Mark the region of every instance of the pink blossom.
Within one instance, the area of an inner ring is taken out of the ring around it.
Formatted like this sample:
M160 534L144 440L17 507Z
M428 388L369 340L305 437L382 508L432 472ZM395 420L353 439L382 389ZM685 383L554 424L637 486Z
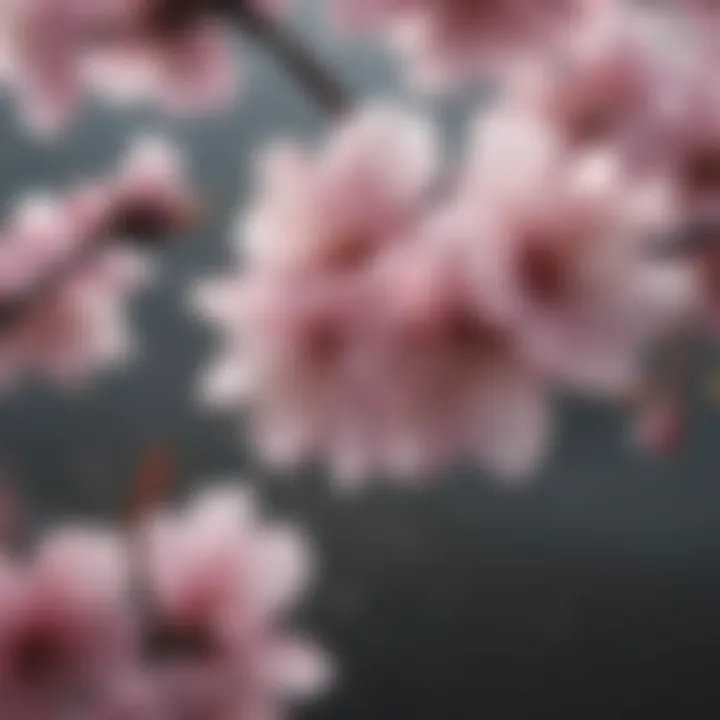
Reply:
M241 216L238 235L240 253L260 269L285 272L313 272L343 275L361 273L408 221L412 221L438 171L438 148L433 129L427 122L393 106L375 105L363 109L346 121L330 136L324 149L314 155L290 142L277 142L265 153L259 164L257 193L251 209Z
M289 527L263 523L248 493L220 486L202 492L190 506L179 513L163 512L151 518L142 526L137 550L151 611L151 670L172 717L215 719L242 717L248 719L274 717L290 701L313 695L325 688L331 676L328 662L321 650L287 632L283 627L283 615L298 601L308 586L311 574L309 553L301 536Z
M4 8L3 67L6 78L20 93L25 117L33 129L53 134L68 124L88 85L114 96L153 98L177 110L214 109L228 102L233 96L237 83L232 33L232 19L224 16L235 12L231 2L225 8L206 0L178 5L167 0L7 0ZM279 12L287 3L277 0L255 0L259 12Z
M720 215L720 96L711 68L693 65L684 77L682 103L668 134L666 146L658 164L658 171L665 174L674 189L683 223L691 228L701 228L702 240L696 246L692 237L688 255L693 260L704 302L713 326L718 325L716 320L720 306L720 257L717 250L718 222Z
M82 68L83 57L95 38L107 32L119 18L122 0L6 0L3 9L3 69L6 80L14 86L21 97L21 107L26 120L34 130L44 134L53 134L68 123L83 95Z
M161 510L138 520L123 536L110 529L70 525L48 532L30 556L0 556L0 697L4 713L16 720L55 720L67 717L97 720L263 720L282 717L290 705L310 698L327 688L333 676L329 659L318 646L288 629L287 617L307 590L312 576L311 556L305 538L291 526L262 520L248 491L224 484L200 491L192 503L181 511Z
M704 70L686 79L686 92L683 98L683 105L674 125L668 151L669 173L676 183L686 211L691 215L720 213L720 93L714 83L714 78Z
M387 28L411 61L414 75L422 81L434 83L466 77L472 73L494 71L519 57L526 57L535 51L546 51L566 41L569 33L594 19L612 3L595 0L562 0L553 3L542 0L371 0L335 0L339 6L338 15L342 23L365 26L372 24Z
M388 107L376 107L362 111L339 128L323 152L314 157L288 143L274 149L261 164L260 186L255 202L240 224L240 249L249 272L212 283L199 294L203 312L218 325L225 337L225 350L206 378L204 392L212 402L232 409L250 399L255 417L255 432L266 456L285 462L334 453L336 434L357 416L354 389L346 362L362 351L365 341L361 328L372 322L373 268L386 249L402 241L405 228L413 220L436 173L434 135L424 122Z
M108 532L94 529L68 528L49 534L42 542L30 564L24 567L5 560L0 591L3 610L0 622L0 691L3 701L3 711L17 720L51 720L76 710L75 703L86 694L100 691L129 660L132 647L132 619L126 597L127 558L119 538Z
M466 275L467 244L460 241L425 226L428 196L437 175L434 142L426 125L388 109L371 109L346 122L318 160L286 145L266 162L256 203L243 219L241 241L245 255L242 273L202 289L197 302L223 334L223 351L203 382L204 398L225 409L249 406L254 436L266 460L291 464L312 458L327 460L340 481L352 482L376 471L396 474L421 473L464 456L477 459L495 470L513 475L536 463L547 443L548 416L542 381L518 353L494 307L476 309L478 277Z
M478 263L494 266L496 295L512 317L534 360L561 379L581 388L609 391L626 390L642 367L643 355L649 344L695 308L696 288L689 264L659 258L657 243L677 220L673 190L661 181L641 182L626 173L622 160L612 153L569 154L553 130L534 118L498 112L479 121L475 148L457 211L473 229Z
M117 100L156 100L169 109L181 113L218 110L229 103L235 95L239 81L235 58L235 49L231 30L210 15L177 28L171 26L156 33L143 29L141 17L131 23L126 36L89 56L86 65L86 76L99 92Z
M5 236L0 247L0 290L5 312L0 340L1 376L8 383L22 370L38 371L60 380L74 382L87 378L102 368L127 361L134 350L127 317L127 300L147 277L147 265L137 251L127 246L111 242L116 236L149 245L159 234L177 229L187 220L191 198L173 151L156 144L139 144L116 179L83 185L63 199L40 196L24 200L4 229Z
M521 68L513 74L503 102L517 104L519 112L537 113L555 127L565 141L574 149L583 151L612 143L630 166L642 171L655 167L664 155L673 123L677 121L682 101L678 71L668 59L631 24L627 27L608 21L580 34L566 48L561 57L545 63L536 61Z
M9 326L4 328L0 342L5 381L12 379L21 368L39 370L59 379L71 380L86 376L97 368L127 358L129 338L122 314L122 299L134 286L137 273L135 260L122 251L109 250L91 261L79 261L79 266L60 281L40 290L44 278L57 274L64 275L65 262L77 254L89 252L83 247L85 239L77 237L70 217L59 204L50 199L25 202L20 208L1 250L2 286L8 307L13 308L14 299L41 293L8 319Z
M155 242L170 233L187 228L196 220L199 208L195 195L189 186L186 168L182 156L175 148L157 137L145 137L135 141L117 174L110 182L107 194L106 216L100 218L101 227L111 235L120 235L121 239L136 244L145 244Z
M473 263L468 248L467 228L452 213L439 216L424 228L417 243L402 247L380 269L377 310L381 315L375 372L381 380L380 403L381 415L374 421L390 468L412 475L462 459L474 461L509 481L526 475L545 457L552 435L552 411L548 384L527 355L493 297L493 281L488 272Z

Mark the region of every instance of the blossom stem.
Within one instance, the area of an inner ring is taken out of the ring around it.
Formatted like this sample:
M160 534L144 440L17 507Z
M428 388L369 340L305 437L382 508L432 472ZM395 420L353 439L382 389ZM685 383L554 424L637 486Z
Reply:
M238 7L233 8L233 18L239 28L270 50L288 72L329 115L336 116L344 114L353 104L351 95L338 79L334 77L302 42L299 38L263 13L251 7L252 3L243 3Z

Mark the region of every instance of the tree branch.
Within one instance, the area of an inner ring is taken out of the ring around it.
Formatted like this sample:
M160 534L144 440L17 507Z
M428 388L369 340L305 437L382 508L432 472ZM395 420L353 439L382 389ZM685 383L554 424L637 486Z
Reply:
M332 75L315 57L300 39L262 12L251 7L251 3L245 2L238 7L235 3L231 11L234 22L243 31L269 50L302 88L331 116L342 115L352 107L353 103L351 95L337 78Z

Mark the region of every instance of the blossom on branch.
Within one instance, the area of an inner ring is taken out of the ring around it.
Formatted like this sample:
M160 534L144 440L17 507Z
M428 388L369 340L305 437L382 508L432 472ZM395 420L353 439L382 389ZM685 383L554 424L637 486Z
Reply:
M186 509L155 511L124 532L108 528L71 525L47 533L28 558L3 553L0 577L0 704L13 720L55 720L66 717L94 720L223 720L238 717L248 720L283 717L292 704L312 698L327 689L334 673L327 655L316 645L288 630L288 615L307 590L312 575L309 547L294 527L263 521L248 492L231 485L203 489Z
M479 120L458 203L458 213L475 229L474 243L480 264L491 258L497 274L494 286L498 303L506 310L534 361L559 380L582 389L625 393L638 378L648 349L663 333L697 309L696 282L689 263L660 256L664 236L679 220L672 185L652 177L643 182L627 171L622 156L607 148L584 153L568 152L562 138L542 120L500 108Z
M516 105L517 112L538 115L554 128L571 149L582 152L612 144L630 169L645 172L663 159L673 124L678 120L683 94L679 73L654 45L641 37L630 27L618 27L616 23L606 23L579 34L560 57L547 62L537 61L522 66L509 75L501 103Z
M163 237L183 228L192 218L194 200L174 150L155 141L142 141L135 147L117 177L80 186L62 198L40 196L24 200L4 226L0 246L0 375L6 384L24 370L34 370L65 382L79 382L106 366L125 362L132 354L133 343L127 320L127 302L148 276L147 261L135 246L163 242Z
M133 617L125 598L128 569L126 551L119 536L102 529L69 527L48 534L28 565L4 556L0 593L0 698L4 712L18 720L43 720L65 716L79 697L100 692L112 682L115 674L124 670L131 657Z
M287 5L281 0L195 0L179 3L168 0L3 0L2 69L5 78L20 94L24 117L36 131L52 135L68 125L87 87L118 98L131 99L153 99L176 111L215 110L228 103L236 92L238 81L233 35L235 18L248 1L260 13L277 13Z
M203 491L184 511L156 513L140 527L138 545L141 581L144 585L152 629L146 640L146 668L156 682L168 717L229 718L234 717L251 718L278 717L289 703L324 692L332 676L329 661L320 648L287 633L283 626L284 618L305 592L312 576L309 549L297 530L281 525L263 523L249 494L227 485Z
M239 229L244 265L238 274L203 287L196 302L222 333L222 352L203 380L203 395L213 405L233 409L249 405L254 436L265 458L285 464L316 458L328 461L339 479L353 481L375 471L396 474L421 474L460 457L469 457L508 475L526 470L543 455L548 425L543 383L521 356L492 307L477 308L477 278L467 273L466 247L437 226L428 205L437 183L437 151L431 130L421 121L394 108L364 109L342 123L322 153L313 157L298 149L282 146L264 163L259 194Z

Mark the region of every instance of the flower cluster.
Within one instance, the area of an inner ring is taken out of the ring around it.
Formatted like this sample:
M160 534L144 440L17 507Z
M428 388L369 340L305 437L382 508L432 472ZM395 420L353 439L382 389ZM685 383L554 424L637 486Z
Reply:
M238 81L231 28L225 26L243 6L250 4L260 13L275 13L285 7L283 0L195 0L178 3L166 0L4 0L1 8L3 71L6 81L17 89L23 99L22 108L31 127L43 133L54 133L66 126L76 110L86 87L124 99L155 99L176 110L217 109L233 97Z
M488 72L500 80L493 104L475 122L459 167L445 168L433 127L410 112L377 103L353 107L348 94L275 19L289 3L273 0L5 0L1 10L3 70L22 95L36 126L55 127L70 115L86 85L154 96L173 108L218 107L236 86L230 33L237 29L265 43L335 120L330 138L317 152L292 142L276 142L260 163L257 195L237 226L238 271L197 291L197 304L224 335L222 354L203 380L202 395L215 406L250 408L253 436L268 460L285 463L324 459L348 481L376 472L414 476L458 459L470 459L510 477L537 465L553 437L553 396L568 390L622 398L645 382L647 356L689 321L715 326L720 302L720 252L715 247L720 219L720 98L712 71L717 14L708 3L675 0L651 6L617 0L328 0L337 20L347 27L383 29L402 44L414 75L450 82ZM67 377L79 377L127 351L120 303L136 276L99 237L131 237L143 243L184 223L192 208L176 167L151 150L112 182L81 189L63 202L33 200L9 223L0 253L0 291L6 298L0 320L11 328L0 339L3 377L28 364ZM642 426L672 428L678 400L667 388L649 402L666 420L641 411ZM679 30L671 51L664 41L668 21Z
M255 439L267 460L291 464L312 459L328 460L337 476L354 480L375 473L414 477L460 458L473 460L509 478L537 466L553 435L552 396L559 389L623 399L643 383L648 355L677 328L703 313L712 321L717 305L717 250L685 255L672 245L681 229L706 221L711 229L720 215L717 95L698 58L666 58L640 23L623 24L624 16L609 12L580 31L558 53L531 66L520 63L513 68L493 107L479 114L454 182L441 167L437 139L428 123L392 107L363 108L341 120L323 150L314 154L291 143L277 143L260 164L257 195L239 225L240 268L231 277L201 287L196 304L223 334L221 355L205 376L201 393L210 404L230 409L249 407ZM518 18L511 3L483 3L443 5L410 1L363 5L366 20L385 22L419 13L437 31L443 27L433 13L446 13L470 33L472 15L487 29L492 10ZM671 425L678 399L663 393L640 410L642 426ZM470 44L481 53L486 47L476 35Z
M200 396L211 407L249 415L249 432L265 460L288 467L319 460L347 487L377 474L411 482L456 461L475 463L512 482L542 462L555 437L557 397L571 392L633 403L636 441L651 450L669 450L683 438L682 367L673 346L720 326L720 97L716 76L720 4L701 0L326 0L338 24L385 33L399 46L412 76L433 84L492 78L494 95L470 127L465 150L454 164L444 160L435 127L418 113L385 103L359 103L276 18L290 5L284 0L0 0L0 79L19 93L21 113L35 130L51 134L67 126L87 90L134 98L153 98L172 111L215 110L230 99L238 84L233 42L236 30L264 44L331 117L331 133L314 147L289 140L273 142L258 162L253 197L234 228L232 268L192 289L193 307L221 336L218 356L201 378ZM0 707L11 720L277 720L295 702L327 689L333 670L321 649L287 629L287 619L311 579L309 553L297 531L261 519L249 494L232 486L203 490L186 509L147 512L128 528L70 526L45 533L36 548L14 554L9 530L0 557ZM28 369L72 384L129 357L132 347L126 303L147 273L139 253L189 224L198 210L175 150L154 139L140 142L113 177L83 184L59 198L37 195L20 203L0 229L0 383L8 384Z
M230 484L203 490L185 510L155 512L124 533L112 527L66 526L47 533L30 556L16 557L3 551L0 575L0 694L4 713L17 720L54 720L63 717L103 720L142 718L153 720L256 718L279 717L290 702L311 696L326 687L331 677L329 661L318 647L285 629L285 616L306 589L310 576L310 557L304 540L294 529L262 521L248 492Z
M644 353L670 324L684 320L697 304L693 268L657 257L657 242L675 218L672 189L656 179L639 182L610 149L573 152L554 126L509 104L478 120L465 169L449 193L438 190L439 154L431 128L419 119L390 107L367 109L344 121L323 152L315 156L288 144L277 146L261 164L260 192L238 229L241 259L237 275L201 286L196 303L223 330L223 352L204 380L203 394L212 404L227 407L250 406L256 438L268 459L288 462L327 457L340 477L354 479L375 472L415 476L461 457L473 459L510 478L537 465L552 435L551 387L559 386L618 395L629 390L638 378Z
M85 379L98 369L127 360L132 350L132 338L127 319L127 299L142 283L149 273L147 261L139 247L161 241L166 234L179 230L193 218L194 198L186 183L180 158L172 148L153 138L138 141L115 177L83 184L60 198L40 194L23 200L3 226L0 249L0 376L6 385L22 371L36 371L70 383Z

